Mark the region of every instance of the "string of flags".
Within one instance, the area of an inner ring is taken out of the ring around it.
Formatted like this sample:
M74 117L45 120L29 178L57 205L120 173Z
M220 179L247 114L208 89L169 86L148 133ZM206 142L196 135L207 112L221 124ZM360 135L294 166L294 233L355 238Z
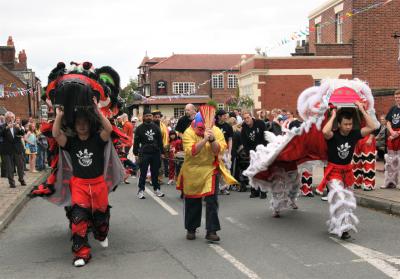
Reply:
M359 9L354 9L350 12L344 14L337 18L332 18L322 23L319 23L318 26L322 29L331 24L335 24L339 21L343 22L348 20L349 18L354 16L368 11L372 9L378 8L384 6L393 1L394 0L387 0L385 1L381 1ZM298 31L294 32L273 44L265 48L266 52L276 48L287 44L293 41L303 38L307 36L312 32L316 31L316 27L310 27L306 26Z
M386 1L381 1L359 9L353 9L352 11L345 14L338 18L333 18L317 25L321 28L321 30L327 26L332 24L336 24L340 20L343 22L354 16L368 11L372 9L378 8L384 6L393 1L394 0L384 0ZM297 31L292 33L284 38L265 48L265 52L267 52L278 47L280 47L294 41L298 40L307 36L312 32L315 32L315 27L306 26ZM220 75L233 70L233 68L236 68L240 66L240 62L233 66L228 70L221 71L219 74ZM197 85L196 89L198 89L202 86L212 81L212 77L211 79L205 80L204 82Z
M5 84L0 84L0 98L9 98L16 97L25 96L29 94L33 94L34 92L32 88L26 89L17 87L16 84L12 83L4 85ZM13 90L6 90L6 88L10 88Z
M348 12L344 15L338 18L333 18L325 22L318 24L321 29L327 26L332 24L336 24L339 20L343 21L343 22L354 16L368 11L372 9L378 8L384 6L393 1L394 0L384 0L386 1L381 1L359 9L354 9L350 12ZM270 46L265 48L266 52L278 47L285 45L291 42L305 37L309 35L310 33L315 31L315 27L306 26L295 32L294 32L280 40ZM233 66L228 70L220 71L222 72L218 73L220 75L233 70L233 68L236 68L240 66L240 62ZM212 78L211 78L197 85L196 89L198 89L202 86L212 81Z

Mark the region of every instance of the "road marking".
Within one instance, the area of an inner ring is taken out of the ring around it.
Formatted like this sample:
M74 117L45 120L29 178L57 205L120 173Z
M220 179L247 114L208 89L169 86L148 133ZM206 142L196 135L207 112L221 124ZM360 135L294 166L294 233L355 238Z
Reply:
M239 221L232 217L225 217L226 220L240 228L248 231L249 229L250 231L249 227L244 224L239 222Z
M400 265L400 259L395 257L390 256L378 251L367 248L362 246L347 242L336 239L331 237L331 239L338 243L370 264L391 278L400 279L400 270L391 265L392 264Z
M146 186L146 190L149 195L167 211L172 215L174 216L179 215L177 211L176 211L170 206L158 197L147 187Z
M249 278L254 279L260 279L260 277L254 272L248 268L242 263L235 258L220 246L215 244L209 244L210 247L214 249L217 253L219 255L228 261L236 268Z

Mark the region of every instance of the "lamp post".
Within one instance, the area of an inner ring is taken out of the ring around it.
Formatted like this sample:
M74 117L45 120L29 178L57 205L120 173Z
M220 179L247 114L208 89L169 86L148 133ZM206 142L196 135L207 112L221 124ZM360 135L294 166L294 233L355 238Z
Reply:
M28 104L28 109L29 117L33 116L32 115L31 100L30 94L30 91L33 86L32 79L32 73L31 71L27 71L23 73L24 78L27 84L27 88Z

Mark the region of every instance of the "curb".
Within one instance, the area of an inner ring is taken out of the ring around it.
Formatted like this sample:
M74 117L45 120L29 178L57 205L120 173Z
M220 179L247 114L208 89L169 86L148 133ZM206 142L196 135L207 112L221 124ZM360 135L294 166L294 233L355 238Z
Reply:
M10 206L3 215L4 216L0 216L0 232L2 232L11 222L21 210L24 206L31 198L27 196L28 194L31 190L34 185L38 185L39 184L50 174L50 169L43 174L38 177L31 185L27 185L25 190L24 191L20 196L15 203Z
M397 216L400 216L400 203L386 200L385 199L369 197L364 196L359 194L355 194L356 200L358 205L364 207L373 209Z

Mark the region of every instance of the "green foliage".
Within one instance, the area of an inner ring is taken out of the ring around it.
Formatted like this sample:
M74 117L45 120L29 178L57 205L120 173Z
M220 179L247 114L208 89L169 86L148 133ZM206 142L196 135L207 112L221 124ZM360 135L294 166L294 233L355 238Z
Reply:
M122 89L120 93L120 97L124 99L126 103L131 103L133 100L133 93L138 90L138 83L136 79L134 79L130 78L129 83Z
M208 105L215 107L217 110L218 105L216 101L215 100L211 100L207 102L207 106Z

